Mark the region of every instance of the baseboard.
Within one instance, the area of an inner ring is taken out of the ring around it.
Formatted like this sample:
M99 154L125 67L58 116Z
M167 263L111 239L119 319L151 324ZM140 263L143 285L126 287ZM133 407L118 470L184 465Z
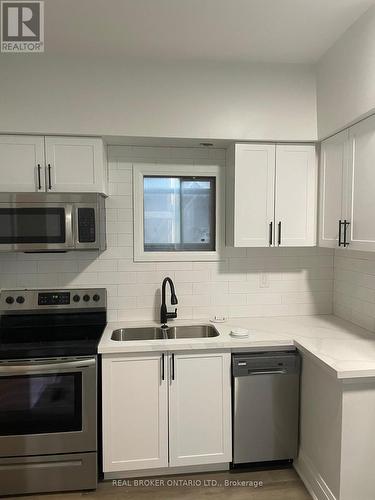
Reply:
M119 479L128 479L142 477L151 477L165 475L188 474L196 473L213 472L229 470L229 463L221 463L215 464L193 466L167 467L163 468L147 469L126 471L110 472L104 473L104 480Z
M298 458L294 461L293 465L298 474L305 485L310 494L314 500L338 500L334 495L324 480L318 472L309 458L304 453L300 451Z

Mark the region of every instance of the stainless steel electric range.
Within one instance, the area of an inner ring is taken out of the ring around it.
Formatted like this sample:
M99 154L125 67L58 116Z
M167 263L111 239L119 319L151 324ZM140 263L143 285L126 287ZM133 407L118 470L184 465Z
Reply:
M96 487L98 474L97 467L98 444L97 435L97 404L98 368L97 347L106 323L106 289L63 289L59 290L3 290L0 295L0 495L11 495L27 493L92 489Z

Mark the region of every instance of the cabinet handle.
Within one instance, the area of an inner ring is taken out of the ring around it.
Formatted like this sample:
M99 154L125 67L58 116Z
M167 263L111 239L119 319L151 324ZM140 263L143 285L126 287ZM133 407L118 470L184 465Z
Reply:
M171 379L172 381L175 380L175 366L174 359L175 355L176 354L172 353L171 358Z
M164 355L165 357L164 353L162 353L161 358L161 380L163 381L165 380L165 376L164 361Z
M269 224L269 246L272 246L273 234L273 224L272 220Z
M338 246L340 247L342 244L341 238L342 236L342 220L339 220L339 231Z
M345 247L349 246L349 242L347 242L347 228L350 224L351 223L346 220L344 220L344 237L343 246Z
M279 221L278 224L278 246L282 245L281 244L281 221Z
M37 166L38 183L38 190L41 190L41 166L39 163Z
M51 166L52 165L48 164L48 189L50 190L52 189L51 178Z

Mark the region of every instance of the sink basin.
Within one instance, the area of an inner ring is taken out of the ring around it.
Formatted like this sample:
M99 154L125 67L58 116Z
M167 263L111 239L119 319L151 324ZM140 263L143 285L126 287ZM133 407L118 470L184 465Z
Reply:
M186 326L178 326L165 328L155 327L129 328L125 328L114 330L110 338L115 341L134 341L155 340L199 338L204 338L217 337L219 334L215 328L211 325L190 325Z
M161 328L153 327L146 327L144 328L125 328L114 330L111 336L111 339L117 341L137 341L163 339L163 331Z
M189 325L187 326L177 326L168 328L167 334L169 339L182 338L202 338L217 337L219 334L213 326L209 325Z

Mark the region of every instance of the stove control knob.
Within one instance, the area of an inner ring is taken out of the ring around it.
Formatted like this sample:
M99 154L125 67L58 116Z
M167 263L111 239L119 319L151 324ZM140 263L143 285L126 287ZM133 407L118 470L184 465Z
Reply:
M88 302L90 300L90 296L86 294L86 295L83 296L83 300L86 302Z
M73 297L73 301L75 302L79 302L80 300L80 296L78 295L74 295Z
M11 296L7 296L5 300L7 304L13 304L14 302L14 298Z
M93 300L96 302L98 302L100 300L100 296L97 294L96 294L93 296Z
M19 296L16 298L16 302L19 304L23 304L25 302L25 298L23 296Z

